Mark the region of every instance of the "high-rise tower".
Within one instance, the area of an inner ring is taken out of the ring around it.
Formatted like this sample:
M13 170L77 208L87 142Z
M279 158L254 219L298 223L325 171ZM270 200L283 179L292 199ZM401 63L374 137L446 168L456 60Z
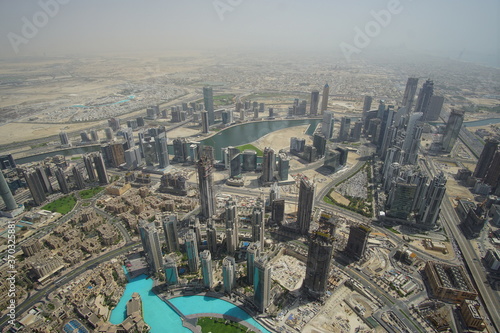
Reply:
M199 191L201 211L201 216L205 219L211 218L215 211L215 206L213 190L213 168L212 161L203 155L202 157L197 163L198 177Z
M267 183L272 182L274 178L274 174L276 167L276 156L275 151L271 148L269 147L265 147L263 154L262 171L262 182Z
M179 278L178 274L176 260L175 262L174 258L169 255L168 254L165 258L164 270L165 274L166 280L167 285L175 285L179 283Z
M312 116L317 115L318 111L319 99L319 91L317 90L313 90L311 93L311 98L310 111L310 115Z
M303 285L307 292L313 296L313 297L320 298L324 295L327 289L327 285L328 281L330 264L333 250L333 236L322 232L315 232L311 234L309 241L309 247L306 268L306 273Z
M6 210L9 211L13 210L17 208L17 204L15 199L10 189L2 171L0 171L0 196L1 196L6 207Z
M446 179L443 172L440 172L432 181L429 185L426 193L424 199L424 204L421 206L417 221L420 224L429 228L434 227L436 223L439 216L441 203L443 199L444 195L446 191Z
M223 273L222 271L223 280L223 284L225 293L230 294L231 294L232 291L236 284L236 263L234 257L228 256L223 259L222 263Z
M354 226L354 225L350 227L350 231L348 241L345 250L346 253L352 257L357 260L361 259L364 255L367 245L368 241L368 237L372 229L367 226L363 225Z
M402 105L403 107L407 107L408 112L410 111L413 105L413 103L415 95L418 85L418 78L408 78L403 98Z
M299 227L301 235L307 235L309 230L310 225L312 216L312 212L314 204L314 197L315 185L305 177L303 176L300 182L299 196L298 205L297 220Z
M260 257L255 261L254 270L254 277L253 281L254 289L254 302L261 313L265 312L265 310L268 306L270 302L271 282L271 267L267 261L267 257Z
M326 83L323 90L322 100L321 109L321 113L324 113L325 110L327 110L328 106L329 91L329 87L328 83Z
M212 288L213 284L213 275L212 262L211 255L210 251L206 250L205 250L200 253L200 258L202 270L203 281L203 285L207 288Z
M429 79L423 84L423 85L419 92L416 105L415 112L422 112L423 114L424 119L425 119L433 92L433 81Z
M159 236L154 222L149 223L142 219L139 223L139 232L143 248L146 254L146 258L149 265L149 267L152 272L156 272L163 268L163 259L161 250L161 246Z
M214 106L213 95L213 91L211 87L205 87L203 88L204 106L205 109L208 113L208 120L209 126L214 124L215 122Z
M99 184L104 185L108 184L109 182L106 168L102 154L100 152L96 152L91 155L94 162L95 167L97 174L99 182Z
M37 173L33 170L24 170L23 174L34 201L36 205L40 205L46 200L46 196L41 182L39 178Z
M321 131L325 138L328 140L332 138L334 129L334 115L332 111L324 111L323 113L323 117Z
M368 112L369 112L371 107L372 101L372 96L368 96L368 95L364 97L363 109L362 114L362 120L364 121Z
M256 243L251 243L247 248L246 258L247 264L247 276L248 282L249 284L253 284L254 276L254 264L256 259L259 255L260 244L258 242Z
M450 114L445 130L442 140L442 146L444 151L448 153L451 152L459 135L463 123L464 117L464 111L458 110L453 109Z
M474 171L474 177L479 178L484 178L493 159L495 153L499 145L499 140L492 138L488 138L486 141Z
M162 221L163 229L165 238L166 246L168 252L176 252L180 250L179 243L177 227L177 216L174 214L170 214L163 216Z
M197 239L194 230L191 229L186 233L185 238L185 243L186 251L188 259L188 264L190 272L197 272L199 268L199 256L198 252Z

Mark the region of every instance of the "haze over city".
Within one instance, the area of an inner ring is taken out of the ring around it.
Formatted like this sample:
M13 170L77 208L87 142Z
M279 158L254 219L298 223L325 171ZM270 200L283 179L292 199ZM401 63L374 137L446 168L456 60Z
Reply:
M305 1L261 0L253 1L203 0L185 1L84 1L55 1L60 6L46 19L42 16L35 17L40 26L37 33L23 35L24 18L33 23L33 19L44 7L39 3L51 3L51 1L15 1L1 0L0 5L0 54L3 58L24 55L94 55L111 54L120 55L194 50L203 51L253 51L261 53L279 50L289 50L313 53L342 54L340 44L344 42L353 45L357 27L364 32L370 21L381 22L380 29L369 27L374 35L361 55L367 57L373 52L383 52L386 56L401 49L414 52L485 64L498 67L500 54L499 2L495 0L486 0L475 2L465 0L451 1L408 0L352 1L327 0ZM20 42L10 32L30 42L18 44L18 53L13 46ZM387 17L388 8L394 9ZM378 13L380 21L375 20Z
M500 83L499 38L500 4L499 0L469 1L387 0L364 1L232 0L188 1L74 0L0 1L0 266L0 332L274 333L279 332L323 333L478 332L500 332Z

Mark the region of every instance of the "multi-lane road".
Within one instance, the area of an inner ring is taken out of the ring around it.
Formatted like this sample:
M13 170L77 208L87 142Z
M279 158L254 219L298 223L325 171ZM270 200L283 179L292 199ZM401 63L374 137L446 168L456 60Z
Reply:
M66 284L84 272L97 266L102 263L109 261L111 259L126 253L141 242L131 242L118 249L113 250L91 260L78 267L64 275L57 283L49 284L37 291L32 293L30 297L16 307L16 313L21 314L28 310L62 285ZM10 317L4 316L0 320L0 329L3 329Z

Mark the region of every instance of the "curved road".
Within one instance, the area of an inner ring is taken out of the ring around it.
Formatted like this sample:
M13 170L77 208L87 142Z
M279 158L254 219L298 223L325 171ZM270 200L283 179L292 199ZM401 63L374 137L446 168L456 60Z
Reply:
M16 314L21 314L28 310L45 297L57 289L62 285L70 281L90 268L96 267L100 264L125 253L141 242L138 241L136 242L128 243L122 248L113 250L89 261L81 266L68 273L63 278L59 279L59 283L50 284L34 293L26 300L16 306ZM4 315L0 320L0 329L3 329L10 318Z

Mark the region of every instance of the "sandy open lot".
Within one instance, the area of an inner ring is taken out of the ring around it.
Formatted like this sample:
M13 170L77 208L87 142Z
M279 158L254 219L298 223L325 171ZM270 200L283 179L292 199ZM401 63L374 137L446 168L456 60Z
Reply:
M309 135L305 134L305 131L308 129L309 125L303 125L299 126L291 127L280 130L275 131L266 135L255 141L252 144L262 150L266 147L272 147L275 151L279 151L280 149L289 148L290 146L290 138L295 137L302 138L306 139L306 144L311 144L312 140L311 140Z

